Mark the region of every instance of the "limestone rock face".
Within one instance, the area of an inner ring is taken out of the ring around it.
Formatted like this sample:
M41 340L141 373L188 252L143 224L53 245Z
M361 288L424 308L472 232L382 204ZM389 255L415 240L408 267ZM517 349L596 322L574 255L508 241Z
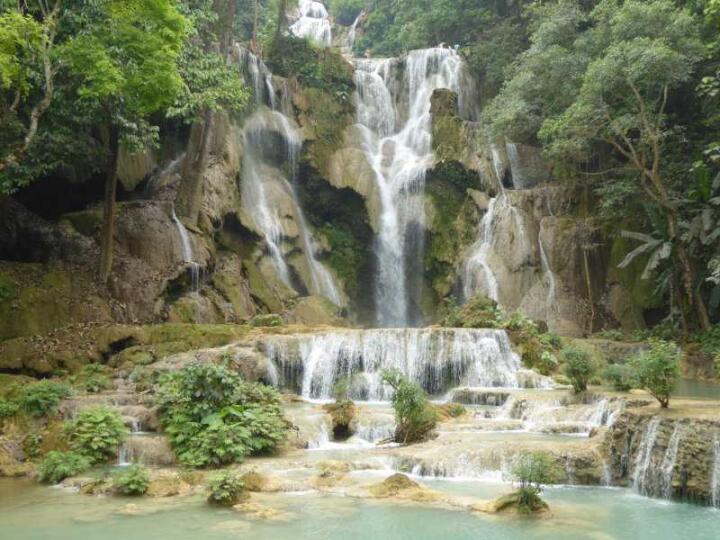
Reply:
M288 322L296 324L301 324L313 326L321 325L336 326L343 326L347 323L338 315L338 308L333 304L324 298L317 296L300 298L295 307L288 315Z
M671 408L670 414L656 415L651 411L628 411L622 414L606 435L603 449L607 458L613 484L630 485L642 494L655 497L672 498L708 504L712 501L712 479L715 468L715 451L714 444L720 432L720 424L715 413L710 411L703 417L697 413L685 414L683 410L673 413Z

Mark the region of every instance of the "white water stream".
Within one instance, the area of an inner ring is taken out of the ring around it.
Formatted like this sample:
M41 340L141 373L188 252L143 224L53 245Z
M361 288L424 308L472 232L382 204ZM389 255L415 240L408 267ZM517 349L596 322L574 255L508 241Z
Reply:
M188 266L190 272L192 292L197 292L199 289L200 269L200 265L193 260L193 254L191 242L187 230L177 216L173 207L171 215L173 221L178 231L181 241L183 260Z
M307 38L316 43L326 46L331 45L332 39L332 30L328 12L324 4L320 2L312 0L299 0L298 9L299 17L295 23L290 26L290 31L297 37Z
M446 88L460 93L463 63L455 50L440 48L411 51L403 59L356 59L357 120L362 136L361 146L374 173L381 206L375 246L378 266L375 295L377 308L377 321L380 326L406 326L418 323L422 267L425 213L424 208L425 172L433 163L431 116L431 96L436 89Z
M253 84L258 109L245 121L242 134L244 150L241 189L242 207L262 236L279 277L285 285L292 287L290 270L286 258L290 249L284 244L289 230L296 228L308 272L309 282L305 283L310 293L323 296L338 306L343 303L341 295L330 273L317 259L315 241L306 222L296 189L296 179L299 153L302 145L302 137L298 128L293 121L287 89L283 84L277 97L272 75L262 61L246 50L238 48L238 57L243 71Z

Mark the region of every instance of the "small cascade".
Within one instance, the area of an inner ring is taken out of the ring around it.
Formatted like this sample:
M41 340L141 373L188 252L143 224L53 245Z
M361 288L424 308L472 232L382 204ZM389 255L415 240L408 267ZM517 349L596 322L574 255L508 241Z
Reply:
M190 239L187 230L177 216L173 207L171 217L177 228L181 241L183 260L188 265L191 279L192 292L196 292L199 290L200 270L200 265L193 260L193 254Z
M613 481L612 480L612 471L606 459L601 457L602 472L601 481L601 485L608 487L612 486Z
M267 338L262 344L266 354L275 365L281 387L292 389L307 399L329 400L338 381L346 379L351 381L351 397L356 400L388 401L392 390L382 383L382 372L394 368L419 384L432 396L441 396L452 388L460 386L518 388L521 384L521 366L519 357L512 351L507 334L500 330L430 329L380 329L363 331L349 331Z
M328 12L324 4L320 2L312 0L299 0L298 10L299 14L298 20L290 26L290 30L296 37L307 38L318 44L326 46L330 46L332 41L332 30Z
M552 312L557 310L556 281L555 275L550 267L548 258L547 257L542 240L541 233L540 231L538 234L538 243L542 269L544 278L547 283L548 291L546 299L546 319L549 320Z
M712 466L712 471L710 476L711 480L711 498L713 506L720 509L720 433L714 437L713 451L714 450Z
M651 460L657 437L661 419L658 417L653 417L648 424L642 438L637 454L634 468L632 476L632 486L635 491L644 495L648 495L648 485L651 480L652 475L651 470Z
M489 203L488 208L481 221L480 228L480 240L473 246L471 255L467 260L464 267L464 276L462 280L464 297L467 301L479 291L484 292L488 297L497 302L499 301L499 292L497 279L488 262L488 257L493 245L493 239L495 215L498 198L492 198Z
M263 239L278 276L285 285L292 287L290 269L286 260L286 247L284 243L288 228L296 229L308 271L309 283L305 283L311 294L323 296L338 306L343 303L341 295L330 273L317 259L315 243L304 216L297 192L296 181L299 155L302 144L302 138L299 130L290 116L290 107L286 87L280 87L281 99L277 99L272 75L264 64L256 56L241 48L237 48L237 54L241 67L254 86L257 109L246 121L242 133L245 152L241 177L241 196L243 209L251 219ZM289 176L283 169L289 170Z
M362 18L365 14L364 11L361 11L354 21L350 28L346 39L343 48L345 54L351 55L356 41L357 29L359 23Z
M520 159L517 146L515 143L509 142L505 144L509 163L513 186L514 189L523 189L525 185L520 163Z
M424 207L425 172L433 163L431 113L431 96L436 89L445 88L459 92L461 113L466 108L462 90L464 64L455 50L441 48L412 51L403 59L355 59L355 81L357 89L357 124L362 135L361 146L374 172L380 203L380 212L375 249L378 265L375 293L378 325L386 327L402 327L418 323L421 288L425 212Z
M493 142L490 146L490 149L493 167L493 171L495 175L497 182L498 189L502 191L504 187L503 184L503 180L505 176L505 172L506 170L501 157L500 152L497 146Z
M663 459L660 471L660 484L659 493L666 499L672 498L672 480L681 440L684 428L679 422L676 422Z

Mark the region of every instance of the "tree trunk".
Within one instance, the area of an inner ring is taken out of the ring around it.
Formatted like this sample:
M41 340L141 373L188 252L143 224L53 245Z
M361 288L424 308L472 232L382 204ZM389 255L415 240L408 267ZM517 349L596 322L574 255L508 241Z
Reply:
M101 237L101 255L99 275L99 279L103 284L107 284L112 268L113 260L114 226L116 206L117 174L117 169L119 150L119 129L115 126L111 126L110 131L108 145L108 158L106 171L103 223Z

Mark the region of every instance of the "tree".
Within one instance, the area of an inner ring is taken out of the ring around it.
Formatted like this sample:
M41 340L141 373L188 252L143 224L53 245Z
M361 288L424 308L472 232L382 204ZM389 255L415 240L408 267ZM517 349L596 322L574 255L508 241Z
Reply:
M565 372L572 384L575 393L580 393L586 391L588 383L595 370L592 361L587 352L576 347L569 347L561 350L560 357L565 366Z
M632 360L632 364L636 372L639 385L644 388L659 401L661 408L668 408L670 396L675 386L679 373L679 367L680 351L674 343L666 341L657 340L651 342L648 350L641 353Z
M437 420L437 415L436 411L429 402L425 393L420 386L404 377L401 373L394 371L388 371L383 374L383 381L393 389L392 403L397 424L395 437L396 441L405 444L421 441L426 438L429 433L435 427Z
M635 178L642 192L665 216L668 241L680 266L687 310L694 309L698 323L703 328L709 327L709 320L703 299L699 292L696 271L680 230L680 203L672 192L664 173L664 146L671 134L668 124L667 108L671 92L689 80L703 52L696 21L686 10L677 9L670 0L637 1L629 0L620 6L609 0L600 4L593 13L594 28L589 38L598 51L583 74L581 88L571 105L560 115L545 122L539 131L539 137L547 143L551 154L590 157L600 145L608 145L635 173Z
M4 96L0 102L0 120L7 131L1 139L10 136L8 140L3 140L3 146L0 150L0 186L6 193L15 187L6 177L7 169L17 165L23 158L35 140L42 117L51 105L54 95L54 80L59 64L59 58L55 53L58 20L62 13L62 0L53 2L38 1L29 6L24 2L17 7L0 14L0 96ZM35 89L36 80L43 81ZM8 101L5 96L11 96Z
M535 452L527 454L523 454L516 457L512 465L510 476L514 482L519 484L517 506L521 512L528 513L544 509L548 506L540 497L544 485L557 481L558 470L551 456L544 452Z
M172 0L101 0L83 3L83 8L76 22L78 33L63 46L70 72L81 81L77 92L79 101L95 111L97 120L105 127L103 139L106 150L104 212L101 242L100 281L107 282L112 268L118 156L121 142L132 149L154 141L158 131L147 122L151 115L170 106L181 89L182 82L178 70L177 62L187 30L187 22Z
M180 71L184 82L183 89L170 112L171 116L180 117L192 124L185 160L184 172L177 196L177 207L179 215L195 226L199 216L204 175L209 163L216 115L220 111L236 112L242 110L248 100L248 95L237 72L226 63L230 50L236 7L236 0L195 0L185 10L193 26L180 57Z

